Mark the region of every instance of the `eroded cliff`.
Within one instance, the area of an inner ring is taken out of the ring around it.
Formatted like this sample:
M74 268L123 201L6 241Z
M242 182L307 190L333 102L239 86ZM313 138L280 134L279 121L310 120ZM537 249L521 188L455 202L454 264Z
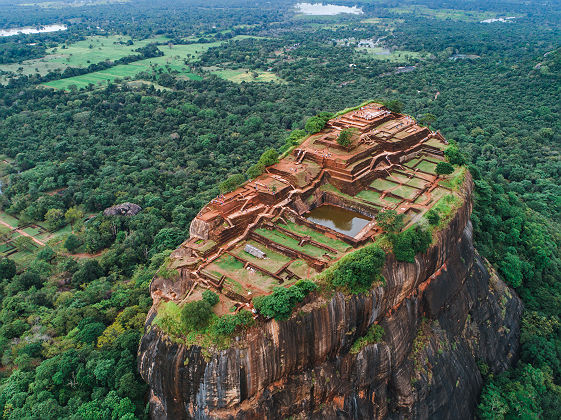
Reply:
M479 367L484 363L495 373L513 364L518 348L521 301L486 265L473 248L471 222L471 181L468 175L464 184L464 202L446 228L438 232L432 245L425 253L417 255L414 263L397 262L389 253L383 272L386 284L363 294L346 296L338 292L329 298L311 295L289 320L260 322L241 336L231 348L209 355L197 346L187 347L171 340L153 323L155 310L149 316L139 351L139 367L141 374L151 388L151 410L153 418L209 418L270 419L291 417L304 418L473 418L482 382ZM384 329L383 341L367 345L357 352L349 351L357 339L364 336L373 323L379 323Z

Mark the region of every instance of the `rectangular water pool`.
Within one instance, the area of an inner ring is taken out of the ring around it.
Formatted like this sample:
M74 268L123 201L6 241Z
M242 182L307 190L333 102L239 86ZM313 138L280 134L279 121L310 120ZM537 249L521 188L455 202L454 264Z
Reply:
M324 204L305 214L304 217L311 222L329 228L346 235L352 237L356 236L370 221L369 218L357 212L337 206L326 204Z

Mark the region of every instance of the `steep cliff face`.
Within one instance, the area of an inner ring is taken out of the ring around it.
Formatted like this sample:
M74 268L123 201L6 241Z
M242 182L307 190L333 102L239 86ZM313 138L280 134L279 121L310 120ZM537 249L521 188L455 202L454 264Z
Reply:
M478 367L483 363L496 373L513 364L518 348L521 302L484 263L473 248L471 222L471 180L466 182L466 200L446 229L440 232L433 245L425 254L418 255L414 264L398 262L389 254L383 273L387 283L367 294L348 296L338 293L327 299L312 295L289 321L261 323L247 332L232 348L204 357L201 348L174 343L152 323L155 313L150 314L139 352L139 370L151 388L151 410L154 418L228 418L251 419L296 417L301 418L473 418L482 380ZM374 321L385 329L383 342L367 345L357 353L349 352L353 343L365 334Z

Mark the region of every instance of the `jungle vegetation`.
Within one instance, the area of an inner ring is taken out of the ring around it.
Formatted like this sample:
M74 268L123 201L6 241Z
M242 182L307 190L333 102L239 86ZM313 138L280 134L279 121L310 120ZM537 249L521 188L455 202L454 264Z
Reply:
M57 8L0 5L0 18L3 28L65 22L69 30L50 34L20 35L0 39L0 65L15 64L41 57L48 47L67 45L94 35L123 34L139 40L162 35L175 45L225 41L186 63L196 80L167 65L83 89L55 90L40 85L47 79L66 77L64 72L43 76L2 69L5 84L0 87L0 219L26 226L37 224L58 235L41 247L31 240L14 238L18 256L0 256L0 411L6 419L34 418L49 419L147 418L146 387L136 369L136 350L151 301L147 285L172 250L187 237L189 223L205 203L245 179L258 175L263 165L297 143L305 134L317 131L330 113L376 98L425 122L458 145L447 156L452 164L467 163L475 181L474 227L476 247L525 301L520 360L513 369L498 375L483 364L479 367L486 381L479 408L481 418L557 418L561 408L561 105L561 7L554 2L538 5L519 1L474 3L448 1L386 2L355 1L365 14L324 17L296 17L288 1L259 4L242 0L182 3L135 1L129 3ZM407 247L424 248L427 239L421 231L401 234L394 244L405 260L412 258ZM350 39L382 39L390 58L356 49ZM103 216L104 208L125 202L138 203L143 211L131 217ZM228 318L215 327L226 335L251 320L246 315ZM249 81L237 82L213 73L213 69L248 72ZM302 300L311 289L282 292L290 303ZM263 300L262 307L273 317L285 317L274 302ZM250 78L260 72L274 73L279 80L261 83ZM518 16L511 22L479 23L490 16ZM344 272L339 274L340 283L360 290L365 284L350 284ZM195 317L195 310L184 319L198 326L208 321ZM157 55L167 47L161 44L139 54ZM67 68L66 75L96 70ZM372 267L377 268L377 255L372 255ZM212 306L204 299L198 306Z

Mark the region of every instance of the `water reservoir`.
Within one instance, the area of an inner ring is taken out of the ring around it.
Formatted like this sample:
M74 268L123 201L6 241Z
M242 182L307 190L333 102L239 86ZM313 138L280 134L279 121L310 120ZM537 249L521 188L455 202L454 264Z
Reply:
M355 236L369 223L371 219L357 212L337 206L325 204L327 205L322 205L305 214L306 219L319 225L324 226L351 237Z

